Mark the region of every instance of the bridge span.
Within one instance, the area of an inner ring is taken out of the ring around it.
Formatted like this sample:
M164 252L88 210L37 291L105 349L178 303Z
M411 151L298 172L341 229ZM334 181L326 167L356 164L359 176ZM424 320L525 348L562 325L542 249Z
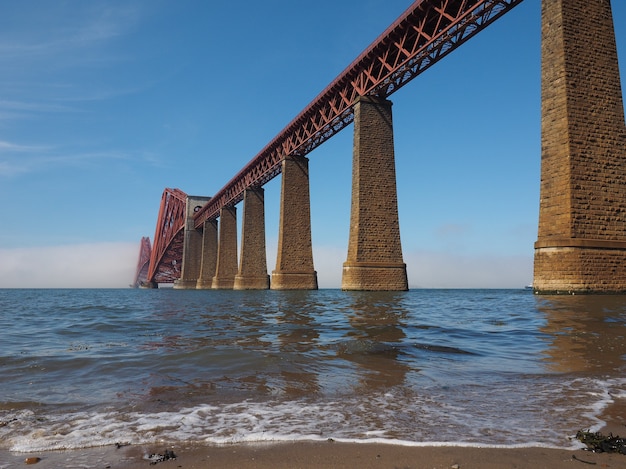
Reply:
M342 289L351 290L407 290L408 282L402 256L396 194L392 107L389 96L524 0L417 0L213 197L192 197L175 188L164 190L146 280L139 280L140 265L135 283L150 286L175 280L175 288L254 289L316 289L317 279L312 256L307 154L349 125L354 123L352 202L347 259L343 267ZM542 0L542 177L538 240L535 246L534 288L536 292L626 292L626 191L622 190L625 178L626 132L611 8L607 0ZM266 263L263 185L282 173L278 251L276 268L269 277ZM241 252L238 260L236 204L243 201Z

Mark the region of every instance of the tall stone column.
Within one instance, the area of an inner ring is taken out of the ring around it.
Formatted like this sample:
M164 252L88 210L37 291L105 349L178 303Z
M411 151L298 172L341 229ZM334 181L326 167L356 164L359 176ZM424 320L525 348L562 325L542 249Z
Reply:
M217 220L206 220L203 225L202 258L199 278L198 279L196 289L212 289L213 279L216 271L218 244L218 225Z
M183 253L181 272L180 278L174 282L174 288L179 289L195 289L199 277L202 255L202 233L195 230L193 216L199 207L200 209L211 197L188 196L186 202L186 218L184 230Z
M219 236L216 269L212 284L212 289L232 289L234 284L234 279L238 269L237 262L237 228L236 207L224 207L220 210L219 225Z
M605 293L626 291L626 128L610 0L542 0L542 138L541 185L538 239L535 245L534 275L533 286L537 293Z
M317 277L313 263L311 233L308 161L307 157L293 156L284 158L282 165L282 177L280 211L278 246L276 269L272 272L271 289L280 290L309 290L318 288Z
M354 130L351 219L347 260L343 266L342 290L400 291L408 290L406 267L402 255L398 214L391 101L372 97L360 97L354 105Z
M269 277L267 270L265 232L264 188L247 188L244 193L244 210L242 224L242 232L241 253L239 263L239 271L235 278L234 285L234 290L256 290L269 288Z

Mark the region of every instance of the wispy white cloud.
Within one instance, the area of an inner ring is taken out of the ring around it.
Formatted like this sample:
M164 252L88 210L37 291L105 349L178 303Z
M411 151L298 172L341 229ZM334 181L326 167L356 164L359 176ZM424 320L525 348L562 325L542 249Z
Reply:
M19 174L23 173L28 172L28 168L22 164L5 161L0 161L0 177L13 177Z
M24 100L6 100L0 99L0 125L6 127L15 122L35 117L49 116L55 113L73 113L84 112L77 107L53 101L50 97L27 96L19 90L22 85L7 85L0 82L0 94L10 95L12 94L16 95L20 94L24 95ZM45 87L35 87L40 90Z
M0 155L10 153L28 153L45 151L49 147L34 145L26 145L5 141L0 140Z
M45 166L57 166L61 165L68 166L80 166L96 162L116 160L124 160L128 159L127 155L123 153L114 151L101 151L99 152L93 152L59 153L55 155L43 156L37 160L37 164Z
M73 152L52 146L19 144L6 141L0 141L0 177L10 177L27 173L46 171L50 168L72 167L77 168L86 167L91 168L96 165L115 160L127 160L131 158L125 153L113 151L87 152Z
M0 60L26 60L41 59L50 60L57 56L71 58L73 51L95 46L118 37L128 32L137 21L140 15L136 5L126 4L113 7L107 4L79 2L81 3L70 2L67 6L65 11L61 8L50 9L38 8L36 12L32 12L33 16L40 15L49 15L46 19L39 18L38 26L18 31L7 28L4 34L0 33Z
M120 63L132 60L125 47L119 47L119 38L124 39L134 31L146 12L144 4L137 2L117 2L113 6L107 3L70 1L70 2L45 4L34 9L16 8L16 13L10 9L4 19L9 26L0 30L0 67L3 71L0 93L5 99L0 100L0 123L43 113L58 112L81 112L78 108L66 104L87 101L100 101L133 93L142 88L135 83L115 85L98 79L104 71Z
M5 249L0 249L0 288L122 288L132 282L135 272L138 253L138 243L98 243L63 246Z
M47 113L70 112L78 112L78 109L67 105L53 102L48 102L37 100L27 101L5 100L0 99L0 120L10 118L14 118L36 114Z
M32 172L32 171L36 170L36 164L31 161L0 161L0 177L16 177L16 176Z
M36 168L37 162L37 158L32 158L31 155L37 155L49 151L49 147L34 145L27 145L6 141L0 140L0 177L12 177L21 174L30 172Z

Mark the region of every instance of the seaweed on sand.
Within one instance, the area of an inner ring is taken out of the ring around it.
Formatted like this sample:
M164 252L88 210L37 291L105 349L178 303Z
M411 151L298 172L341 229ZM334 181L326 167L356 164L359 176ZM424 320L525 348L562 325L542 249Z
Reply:
M626 439L615 436L611 433L607 436L599 432L594 432L579 430L576 435L576 438L584 444L586 445L588 450L598 453L615 453L626 454Z

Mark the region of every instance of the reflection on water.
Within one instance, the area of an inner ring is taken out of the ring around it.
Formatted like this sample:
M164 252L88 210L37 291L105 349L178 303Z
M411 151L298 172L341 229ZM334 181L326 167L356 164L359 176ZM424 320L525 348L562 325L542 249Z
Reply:
M103 291L53 291L21 292L0 290L0 423L0 446L24 449L112 444L121 439L137 442L169 439L213 443L313 438L402 440L408 442L460 442L488 444L516 444L537 443L569 447L568 435L599 424L597 416L608 401L626 395L624 326L626 322L626 297L589 296L537 297L522 290L415 290L407 292L347 292L328 290L306 292L145 290Z
M320 386L317 373L311 372L306 365L305 357L310 354L320 336L313 317L308 292L290 292L280 302L275 314L266 319L281 325L276 332L275 338L270 336L266 340L277 342L280 355L289 355L294 357L287 367L281 367L280 373L283 391L288 396L294 398L305 395L314 395L319 392Z
M626 296L580 295L582 296L561 296L539 297L537 307L546 317L546 324L540 330L545 333L548 346L545 351L548 370L559 372L582 372L616 374L624 370L624 362L626 358Z
M406 336L404 330L408 313L404 308L401 300L402 294L386 292L376 293L370 293L352 292L351 297L351 307L347 317L351 329L346 332L343 343L339 344L337 351L339 357L352 362L357 366L359 386L372 390L391 387L402 384L410 368L405 361L401 360Z

